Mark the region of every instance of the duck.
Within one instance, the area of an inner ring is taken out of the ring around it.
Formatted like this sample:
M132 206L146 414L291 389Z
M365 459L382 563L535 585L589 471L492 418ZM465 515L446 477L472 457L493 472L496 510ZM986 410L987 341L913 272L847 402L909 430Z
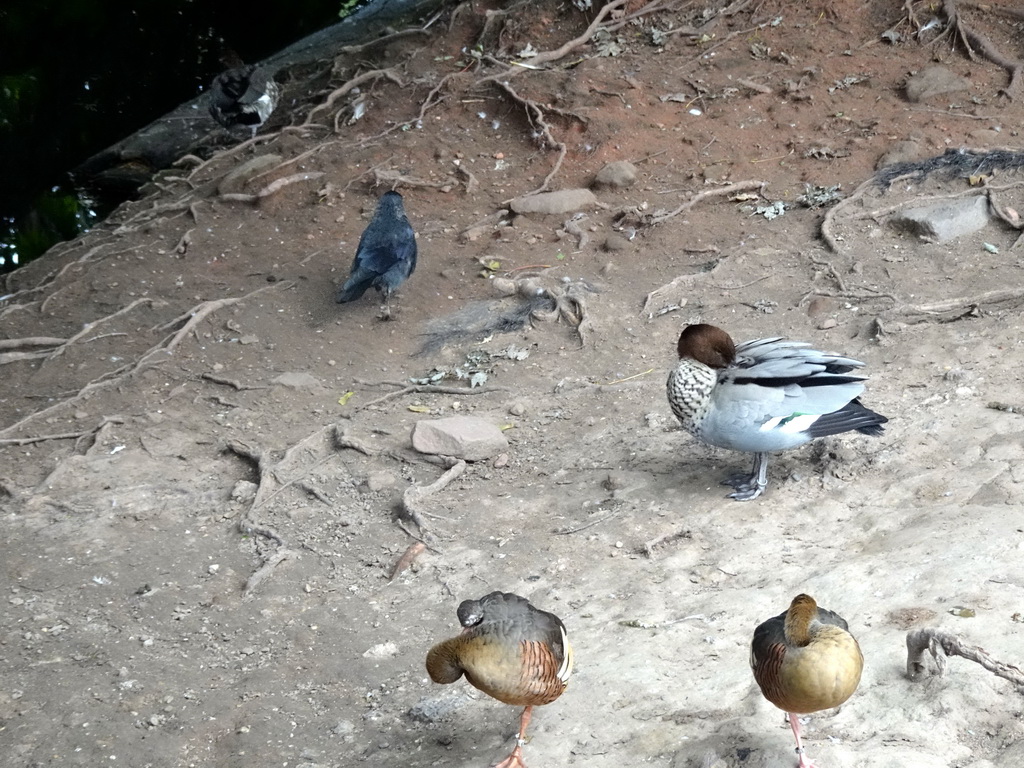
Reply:
M462 601L457 610L457 617L463 629L461 633L431 647L426 658L426 668L432 681L439 684L452 684L464 676L472 686L501 702L514 706L523 706L515 749L494 768L526 768L521 755L533 707L552 703L565 691L572 672L573 654L564 623L555 614L535 608L527 599L513 593L494 591L478 599Z
M750 662L756 682L765 698L787 714L795 739L800 768L816 768L805 756L801 738L799 715L838 707L848 700L858 687L863 669L863 656L857 641L849 631L848 622L836 613L819 607L812 596L801 594L795 597L786 611L762 623L755 629L751 645Z
M816 438L851 431L873 436L880 436L888 419L864 406L859 399L867 378L850 372L865 365L860 361L814 349L807 343L787 340L781 337L763 338L736 345L726 331L709 324L686 325L679 337L677 347L679 362L667 379L668 404L684 429L696 438L709 445L755 454L751 473L737 475L722 482L735 490L728 497L745 502L759 497L767 486L768 453L798 447Z
M384 302L381 311L381 318L385 320L392 319L391 296L414 272L417 262L417 247L415 233L406 215L402 194L392 190L385 193L378 199L374 215L361 235L348 278L337 294L337 303L356 301L372 286L383 296Z
M278 104L280 91L271 71L257 65L244 65L236 54L228 53L221 59L229 68L217 75L211 84L208 106L210 115L227 130L240 126L249 127L254 138L259 127L266 122Z

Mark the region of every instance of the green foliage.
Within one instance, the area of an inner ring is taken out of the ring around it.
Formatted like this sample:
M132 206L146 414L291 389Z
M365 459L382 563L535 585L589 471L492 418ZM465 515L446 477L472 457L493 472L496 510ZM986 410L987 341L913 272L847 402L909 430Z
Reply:
M365 4L366 0L343 0L340 7L338 15L340 19L344 19L351 15L362 5Z
M95 222L95 214L91 211L89 201L63 191L52 191L43 194L37 199L31 212L15 224L9 224L0 236L0 272L10 271L39 257L57 243L73 238L90 227Z

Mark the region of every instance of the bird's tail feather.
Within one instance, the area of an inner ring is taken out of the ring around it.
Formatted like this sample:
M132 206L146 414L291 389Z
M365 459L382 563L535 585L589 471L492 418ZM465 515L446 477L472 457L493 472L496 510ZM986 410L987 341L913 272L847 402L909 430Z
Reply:
M350 277L337 293L337 303L343 303L350 302L360 298L372 284L374 275L363 275L357 274Z

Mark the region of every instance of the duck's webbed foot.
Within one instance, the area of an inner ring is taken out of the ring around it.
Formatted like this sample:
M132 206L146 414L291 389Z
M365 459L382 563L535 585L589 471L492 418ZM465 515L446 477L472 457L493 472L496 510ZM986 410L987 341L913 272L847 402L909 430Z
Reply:
M756 453L753 467L751 472L734 475L726 479L721 483L736 489L727 497L741 501L747 501L755 499L763 493L767 485L767 453Z

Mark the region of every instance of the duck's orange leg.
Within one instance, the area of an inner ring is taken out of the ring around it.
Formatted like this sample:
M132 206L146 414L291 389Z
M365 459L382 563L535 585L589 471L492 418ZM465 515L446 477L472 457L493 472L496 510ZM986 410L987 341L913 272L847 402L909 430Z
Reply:
M516 746L508 758L498 764L493 768L527 768L522 759L522 748L525 743L525 738L526 730L532 715L532 706L527 706L522 713Z
M791 713L787 713L790 723L793 732L796 740L796 750L798 757L798 768L816 768L816 766L806 758L802 744L799 719L798 715Z

